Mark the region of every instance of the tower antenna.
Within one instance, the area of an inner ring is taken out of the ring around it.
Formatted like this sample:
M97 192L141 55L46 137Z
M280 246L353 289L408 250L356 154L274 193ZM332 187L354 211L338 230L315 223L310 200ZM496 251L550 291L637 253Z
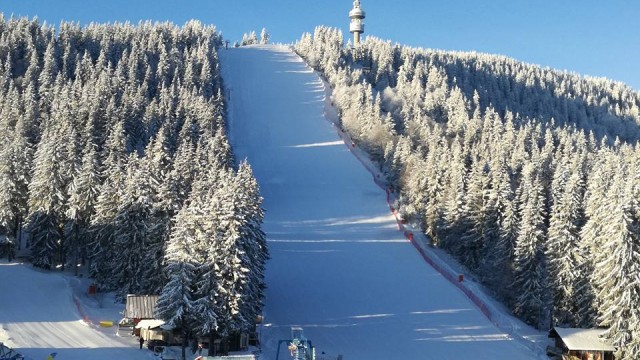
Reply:
M349 12L349 16L351 20L350 25L350 32L354 34L354 45L357 45L360 41L360 36L364 31L364 20L366 16L364 11L360 8L360 0L355 0L353 4L353 9Z

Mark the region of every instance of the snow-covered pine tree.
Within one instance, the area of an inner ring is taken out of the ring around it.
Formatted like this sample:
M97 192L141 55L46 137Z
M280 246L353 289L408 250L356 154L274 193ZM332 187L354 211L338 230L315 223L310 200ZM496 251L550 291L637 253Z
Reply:
M544 208L544 194L538 175L533 163L529 163L525 166L521 185L522 189L520 203L521 222L514 250L514 281L511 287L515 295L514 313L530 324L538 327L546 321L545 314L547 285L544 252L544 243L546 230Z
M443 145L438 143L438 146L434 146L427 158L427 169L431 169L427 200L424 217L425 219L425 231L432 239L436 237L438 224L441 222L442 210L442 205L444 182L446 170L446 164L440 161L441 157L446 150Z
M126 182L126 170L125 136L122 122L117 122L110 132L105 145L106 154L102 172L104 180L100 187L99 193L96 204L96 211L91 222L91 233L92 241L88 244L90 261L90 272L100 286L105 285L110 281L111 273L109 269L113 266L111 256L114 245L114 221L122 203L123 192Z
M59 71L58 67L59 59L58 51L59 51L56 41L49 41L43 59L44 64L38 78L38 92L42 104L46 104L45 109L51 104L54 94L54 90L53 88Z
M243 36L241 44L241 46L251 45L258 44L258 39L256 34L255 31L251 31L250 33L244 33Z
M193 239L192 249L193 253L192 260L195 266L196 276L193 297L193 312L198 315L191 324L191 328L196 335L210 337L211 341L227 335L231 314L223 311L226 295L231 289L225 287L223 283L223 272L231 260L222 253L223 233L221 228L219 208L217 204L221 201L218 188L222 186L228 176L224 176L228 171L210 167L195 183L189 201L189 209L193 214L191 218L192 224L200 230Z
M5 230L10 239L19 239L22 226L28 212L28 187L31 177L31 169L33 157L33 150L29 142L27 130L25 129L24 116L18 118L14 129L7 129L3 130L3 141L7 146L0 149L0 224Z
M613 200L609 192L613 186L612 182L619 168L620 159L617 159L610 149L602 148L595 153L591 161L590 171L587 180L585 198L585 210L586 221L580 232L581 241L580 245L582 250L587 252L587 257L583 266L592 273L587 284L583 284L585 290L578 293L581 310L580 315L584 322L594 325L596 318L595 313L601 304L596 294L600 291L595 272L594 265L606 260L611 255L602 251L608 241L608 235L605 231L606 225L610 221L609 216L608 203Z
M115 265L113 276L119 282L116 286L119 290L124 290L123 294L132 293L158 293L164 281L161 270L165 237L169 224L171 211L162 207L158 195L170 166L170 161L165 138L169 128L166 125L148 145L145 151L145 157L140 159L133 155L128 159L127 181L120 208L114 220L114 242L118 251L113 254Z
M492 246L487 246L484 253L481 269L483 280L492 287L502 299L511 304L511 295L508 290L513 280L513 270L514 250L517 236L518 214L514 192L511 185L511 178L504 159L496 158L492 166L491 178L492 187L495 197L494 213L497 228L496 239Z
M407 205L403 207L402 215L405 220L420 224L427 219L421 218L430 199L429 186L430 177L426 174L433 169L432 168L413 153L400 147L397 147L394 157L393 163L397 164L399 175L398 181L388 180L391 183L396 183L395 188L389 186L390 191L400 192L399 201ZM404 138L399 139L406 139L401 142L408 144L408 139ZM399 142L401 147L406 145ZM404 156L398 154L404 153Z
M447 171L447 179L443 197L443 215L439 226L437 241L436 243L446 249L449 249L453 254L459 255L460 243L459 237L464 232L466 223L465 212L465 203L466 185L468 181L468 176L462 148L456 141L453 145L453 154L449 164L451 165Z
M182 219L181 214L188 214L188 227L193 229L189 247L191 256L189 260L194 268L193 286L191 295L192 303L193 320L189 322L189 331L195 335L217 337L226 336L229 332L229 322L231 322L231 314L223 311L226 295L231 289L226 288L223 282L223 271L229 263L229 258L222 254L223 233L219 217L220 207L219 189L229 176L227 170L212 166L207 168L203 167L199 176L195 182L187 204L178 214L177 221Z
M137 177L138 190L145 189L147 194L142 197L138 197L138 201L149 207L148 230L148 240L143 259L144 265L142 270L143 276L147 280L144 286L146 293L158 293L166 279L162 275L162 263L165 245L170 231L171 219L175 214L176 210L166 206L161 197L167 176L172 168L168 137L169 127L165 126L154 140L149 143L145 151L145 160ZM143 201L142 198L149 198Z
M599 321L600 325L608 327L605 336L611 339L613 345L617 347L616 358L626 360L636 359L640 352L640 309L636 306L640 301L640 282L637 275L640 271L640 192L633 182L627 182L623 180L626 174L638 179L636 175L622 168L615 175L610 192L610 199L606 208L608 214L608 220L603 230L607 239L601 251L609 255L595 265L594 280L598 286L598 298L601 303L599 309L600 314ZM636 174L638 169L632 169Z
M460 244L459 257L464 265L473 270L479 270L484 253L488 251L485 247L494 248L498 238L498 227L496 213L496 194L490 182L490 170L488 164L480 162L476 162L473 166L472 170L469 176L469 182L465 200L467 225L464 233L460 238Z
M260 194L258 184L246 159L239 165L234 181L239 190L235 192L239 215L236 217L241 220L241 230L242 238L241 249L246 255L245 263L241 266L248 271L240 311L245 322L241 328L246 331L250 331L254 321L262 311L265 285L264 278L265 265L269 255L265 234L262 229L262 224L264 217L264 211L261 206L263 200Z
M76 272L80 260L84 263L87 252L87 245L91 240L89 232L89 224L94 213L101 182L100 167L98 155L93 146L90 146L85 149L86 151L83 157L81 166L74 174L73 179L69 185L69 195L66 213L65 235L69 240L71 247L69 250L71 255L70 260Z
M123 299L128 294L151 293L149 283L152 279L146 278L145 268L154 265L148 262L148 253L154 251L154 243L151 235L153 231L153 225L151 221L151 207L154 199L148 184L143 178L149 175L143 171L142 161L132 154L127 163L127 177L121 203L113 220L112 251L109 255L111 265L108 270L110 274L107 287L116 290Z
M182 207L190 194L195 171L194 166L192 162L193 158L194 149L190 142L182 142L175 154L171 167L159 189L158 196L159 203L154 206L164 212L166 212L169 218L173 218Z
M226 337L234 332L247 329L252 320L245 318L242 309L243 302L246 301L246 289L250 281L249 276L251 264L245 246L245 242L251 240L246 238L247 215L240 208L239 196L241 196L233 171L225 171L220 179L220 185L209 203L211 215L215 214L216 220L216 243L209 247L207 255L207 262L213 265L218 278L217 287L217 295L215 301L218 314L218 328L216 332L219 336Z
M197 215L193 217L193 221L201 230L195 238L193 258L196 262L197 286L194 296L194 311L200 316L194 322L194 333L201 335L210 335L213 339L228 336L234 332L250 330L257 315L261 313L264 286L263 279L264 265L268 255L264 233L260 228L263 216L257 185L247 164L243 162L235 175L233 170L209 168L206 174L195 183L188 205L191 208L198 207ZM211 172L218 172L214 176Z
M448 135L461 135L466 127L469 120L469 111L470 111L468 102L461 90L456 85L451 91L445 102L445 109L447 116L447 131Z
M560 188L562 190L556 190L557 196L553 205L548 232L548 243L545 249L548 275L552 293L552 323L562 326L576 326L576 306L573 301L578 296L574 292L580 279L588 279L590 274L579 273L582 253L579 251L580 231L584 223L583 203L585 189L582 172L583 158L578 156L572 163L562 163L556 171L556 176L554 180L554 189Z
M29 185L29 213L25 231L29 232L29 239L32 255L32 261L35 266L46 268L51 268L62 259L62 227L66 202L67 170L59 165L64 163L63 142L63 137L53 123L46 129L36 151L34 159L33 178Z
M176 216L164 258L164 273L168 280L162 289L156 305L156 316L165 321L169 327L181 329L183 337L182 350L182 358L185 358L185 351L189 338L194 319L202 317L202 313L197 315L192 309L194 305L192 299L196 284L195 265L193 261L194 253L194 242L197 238L199 228L194 221L198 211L195 207L183 207Z
M260 38L260 44L268 44L270 39L270 35L266 28L262 28Z

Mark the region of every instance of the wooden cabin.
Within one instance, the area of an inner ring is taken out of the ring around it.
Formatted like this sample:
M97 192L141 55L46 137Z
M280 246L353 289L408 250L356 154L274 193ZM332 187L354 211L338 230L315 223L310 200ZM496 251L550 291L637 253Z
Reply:
M157 295L127 295L126 303L123 318L120 322L118 328L118 334L130 334L141 337L146 341L154 340L163 342L168 345L181 345L183 335L181 330L167 326L162 320L155 318L155 309L159 296ZM204 345L206 349L211 348L213 354L226 354L232 351L240 351L248 349L250 345L258 346L258 339L256 331L248 333L235 333L228 337L223 339L216 339L213 344L209 344L210 336L202 336L196 339L190 340ZM256 322L262 322L261 316Z
M554 346L547 347L547 354L556 359L571 360L615 360L614 354L616 350L607 340L601 337L605 329L590 329L553 327L549 333L549 337L555 340Z
M140 320L135 326L139 333L140 337L146 341L153 340L160 340L165 341L165 337L164 330L161 326L165 323L164 321L155 319L147 319L145 320Z
M132 319L137 324L140 320L149 319L154 319L155 315L154 313L157 301L159 297L158 295L133 295L129 294L127 296L124 314L123 314L125 318Z
M125 309L123 313L123 319L119 321L118 330L118 334L124 334L129 331L133 335L140 336L140 327L135 327L141 320L155 320L154 314L157 301L159 296L157 295L136 295L128 294L126 300Z

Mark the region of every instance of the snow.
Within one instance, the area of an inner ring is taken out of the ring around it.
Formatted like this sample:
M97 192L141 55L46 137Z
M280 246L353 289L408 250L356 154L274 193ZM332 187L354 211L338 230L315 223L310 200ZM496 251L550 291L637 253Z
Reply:
M166 323L162 320L153 319L150 319L146 320L142 320L137 323L139 324L136 324L135 328L150 329L154 329L160 327Z
M324 106L328 102L324 83L301 59L284 46L252 46L221 51L220 55L229 108L230 137L237 159L248 159L261 186L266 214L264 225L272 257L267 265L265 322L261 327L262 359L275 359L279 339L290 339L291 326L302 326L319 353L342 354L345 359L435 359L450 358L499 359L503 358L532 359L546 358L513 331L506 331L493 324L463 292L425 262L424 258L404 236L388 206L385 191L376 185L371 174L351 151L351 145L327 118L332 112Z
M612 346L604 341L601 337L605 330L603 329L592 329L570 328L561 328L555 327L553 330L557 333L569 350L592 350L615 351L615 347Z
M135 337L120 337L115 334L115 327L103 328L99 327L99 321L112 321L117 324L125 305L116 303L109 295L101 294L90 296L86 294L89 283L86 279L63 273L37 271L28 264L8 263L3 259L0 264L0 342L22 354L27 359L44 359L53 352L57 353L56 359L70 360L99 359L126 359L139 360L155 358L149 350L140 350Z

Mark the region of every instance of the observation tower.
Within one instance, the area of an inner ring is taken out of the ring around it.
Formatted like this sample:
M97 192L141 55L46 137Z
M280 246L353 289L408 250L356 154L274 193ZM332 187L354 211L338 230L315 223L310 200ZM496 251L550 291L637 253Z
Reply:
M349 12L349 16L351 20L350 25L350 32L354 34L354 45L357 45L360 41L360 34L364 32L364 24L365 12L361 9L359 0L354 1L353 9Z

